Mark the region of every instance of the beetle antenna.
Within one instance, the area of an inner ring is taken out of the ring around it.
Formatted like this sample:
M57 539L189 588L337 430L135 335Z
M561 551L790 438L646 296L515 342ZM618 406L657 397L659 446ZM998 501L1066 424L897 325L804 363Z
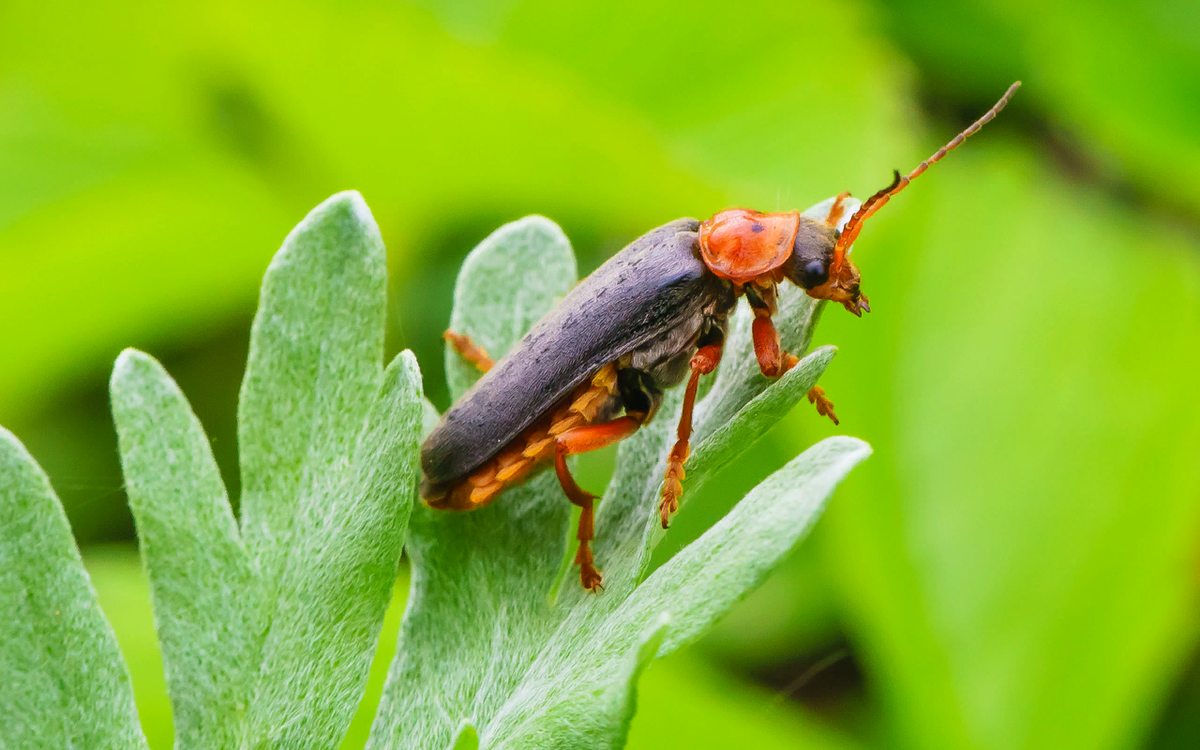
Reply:
M921 164L905 177L901 177L898 171L894 171L894 179L891 185L877 192L861 205L845 226L835 248L831 269L840 267L848 249L857 237L864 222L873 215L889 201L891 197L902 191L913 180L979 130L996 116L1006 105L1022 82L1018 81L1012 84L998 102L981 117Z

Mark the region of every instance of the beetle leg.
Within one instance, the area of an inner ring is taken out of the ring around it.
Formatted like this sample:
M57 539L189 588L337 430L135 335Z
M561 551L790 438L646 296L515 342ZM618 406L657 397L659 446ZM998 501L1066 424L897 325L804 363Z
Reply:
M779 335L767 310L754 307L755 318L752 325L753 342L757 361L764 376L771 378L780 377L798 363L798 358L780 349Z
M577 531L579 546L574 563L579 565L581 584L589 592L602 587L602 576L595 567L589 543L594 538L594 495L581 489L570 473L565 460L568 455L598 450L631 436L641 425L634 417L625 416L603 424L579 426L568 430L555 438L554 465L559 481L569 500L582 509Z
M815 404L817 410L820 415L829 417L835 425L840 424L837 416L835 412L833 403L826 398L824 389L819 386L815 386L808 391L807 395L809 402Z
M475 343L468 335L446 330L443 334L443 338L462 356L477 367L482 372L487 372L495 363L484 348Z
M752 328L755 352L761 371L765 376L773 378L781 376L797 364L799 359L791 354L780 350L778 333L768 312L755 307L755 317ZM835 425L839 424L833 405L825 396L824 390L818 386L814 386L807 394L809 402L815 404L819 414L830 418Z
M691 374L686 388L680 420L677 430L677 440L669 456L659 506L662 528L668 528L671 515L677 511L682 493L681 481L685 478L684 466L689 454L689 444L692 428L692 413L697 393L700 376L713 372L721 358L723 342L706 345L700 348L690 362Z

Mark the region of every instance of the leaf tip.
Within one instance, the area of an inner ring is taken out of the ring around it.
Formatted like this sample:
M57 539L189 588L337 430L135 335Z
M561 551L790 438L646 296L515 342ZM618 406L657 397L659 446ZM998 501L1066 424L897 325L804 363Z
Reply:
M857 465L870 456L873 452L872 446L861 439L849 436L842 435L827 438L817 444L833 452L840 453L844 459L852 462L851 466Z
M368 239L382 251L382 238L376 222L365 200L357 190L348 190L334 194L312 209L305 217L289 234L284 243L283 250L295 244L301 238L312 233L318 233L333 228L340 233L351 236L358 235ZM276 260L286 253L277 253Z
M521 231L531 234L541 234L552 240L570 244L569 241L561 227L554 220L539 214L531 214L512 222L501 228L511 231Z
M423 394L423 377L417 359L411 350L405 349L396 356L385 370L384 390L390 390L402 386L411 392L411 396L414 401L420 399Z
M109 386L114 389L134 377L161 370L161 365L151 355L134 348L125 348L115 360Z
M353 218L363 224L375 226L376 222L370 209L362 195L356 190L347 190L336 193L328 198L313 211L324 211L330 213L337 212Z

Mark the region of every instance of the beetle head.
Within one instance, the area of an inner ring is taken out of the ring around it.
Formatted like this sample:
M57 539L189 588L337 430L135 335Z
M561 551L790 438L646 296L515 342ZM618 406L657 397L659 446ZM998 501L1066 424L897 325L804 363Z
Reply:
M819 224L805 219L797 233L792 256L784 267L785 274L814 298L840 302L849 311L857 315L870 310L867 299L860 291L860 273L849 258L852 246L866 220L917 177L976 132L1002 109L1020 85L1020 81L1013 83L997 103L980 118L903 178L896 170L891 185L877 192L861 205L838 234L835 229L841 214L839 207L845 193L836 200L825 224L827 228L824 233L808 231L807 226Z
M841 201L849 194L843 194L834 204L826 221L818 221L802 217L791 257L782 267L784 276L803 289L813 298L829 300L840 303L849 311L860 316L862 312L870 310L866 297L860 293L860 273L855 265L843 254L839 260L837 253L841 236L836 228L841 212Z

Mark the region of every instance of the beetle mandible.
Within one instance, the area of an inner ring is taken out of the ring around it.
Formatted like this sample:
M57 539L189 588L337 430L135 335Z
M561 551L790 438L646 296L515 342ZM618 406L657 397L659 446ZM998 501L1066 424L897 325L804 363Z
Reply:
M487 506L502 491L552 463L568 500L582 508L577 530L578 548L575 558L583 588L594 592L603 583L589 546L594 534L594 496L579 487L566 466L566 456L596 450L627 438L656 415L666 389L688 379L675 443L669 455L658 509L664 529L678 507L689 449L692 414L700 377L714 371L720 360L729 316L739 297L745 296L753 311L752 337L758 365L765 376L776 379L797 363L799 358L782 350L773 320L778 285L786 279L814 298L837 302L856 315L871 311L849 251L864 222L926 169L996 116L1021 83L1016 81L989 111L905 177L895 171L893 182L863 203L839 232L843 192L823 222L802 217L799 211L763 213L746 209L727 209L702 222L687 217L665 224L636 239L579 284L496 363L467 337L447 330L445 339L486 374L445 414L423 444L421 496L433 508L463 511ZM821 387L814 387L807 395L822 415L838 420Z

